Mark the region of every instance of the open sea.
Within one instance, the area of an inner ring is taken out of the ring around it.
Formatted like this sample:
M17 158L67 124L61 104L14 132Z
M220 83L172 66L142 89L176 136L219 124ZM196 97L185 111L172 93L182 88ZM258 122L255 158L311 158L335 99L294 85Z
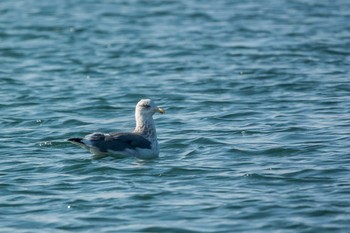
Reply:
M247 0L243 1L161 0L1 0L0 7L0 233L61 232L151 232L182 233L211 232L225 233L238 232L328 232L350 232L350 0ZM154 115L161 150L159 159L149 160L108 157L95 160L89 152L67 142L69 137L80 137L92 132L132 131L134 127L134 107L141 98L151 98L167 111L165 115Z

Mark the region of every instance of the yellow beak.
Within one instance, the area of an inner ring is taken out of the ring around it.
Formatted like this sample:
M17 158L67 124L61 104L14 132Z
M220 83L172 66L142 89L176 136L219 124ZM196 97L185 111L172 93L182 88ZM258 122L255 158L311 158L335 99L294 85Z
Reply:
M162 108L158 108L158 112L162 114L166 113L164 112L166 111Z

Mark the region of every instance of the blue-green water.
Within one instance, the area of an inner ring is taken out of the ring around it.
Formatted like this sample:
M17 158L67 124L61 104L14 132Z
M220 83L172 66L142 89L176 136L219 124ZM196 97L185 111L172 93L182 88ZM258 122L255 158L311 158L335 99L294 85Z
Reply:
M315 0L231 1L227 0L211 1L189 0L170 1L56 0L45 1L23 0L1 0L0 5L0 211L0 232L349 232L350 224L350 4L348 0L321 1ZM155 116L161 150L160 158L152 161L113 158L93 159L88 152L66 142L66 138L81 136L94 131L131 131L134 126L134 106L140 98L153 98L168 114Z

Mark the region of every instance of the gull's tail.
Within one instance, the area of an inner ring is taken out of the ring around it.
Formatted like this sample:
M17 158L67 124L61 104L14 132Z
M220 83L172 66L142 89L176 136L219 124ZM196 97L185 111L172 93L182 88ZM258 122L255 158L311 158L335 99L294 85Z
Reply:
M79 146L85 149L90 150L90 148L86 143L86 141L82 138L70 138L66 141L72 142L71 143Z
M74 144L81 146L85 146L85 144L82 140L84 139L82 138L69 138L68 141Z

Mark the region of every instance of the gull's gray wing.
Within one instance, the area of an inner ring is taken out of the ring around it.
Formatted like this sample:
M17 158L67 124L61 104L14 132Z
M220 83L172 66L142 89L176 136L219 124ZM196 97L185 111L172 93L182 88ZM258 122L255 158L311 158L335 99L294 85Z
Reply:
M134 133L112 133L108 134L98 133L95 133L88 135L86 139L89 140L90 144L97 149L102 152L115 151L123 151L126 149L151 149L151 142L146 139L142 136Z

